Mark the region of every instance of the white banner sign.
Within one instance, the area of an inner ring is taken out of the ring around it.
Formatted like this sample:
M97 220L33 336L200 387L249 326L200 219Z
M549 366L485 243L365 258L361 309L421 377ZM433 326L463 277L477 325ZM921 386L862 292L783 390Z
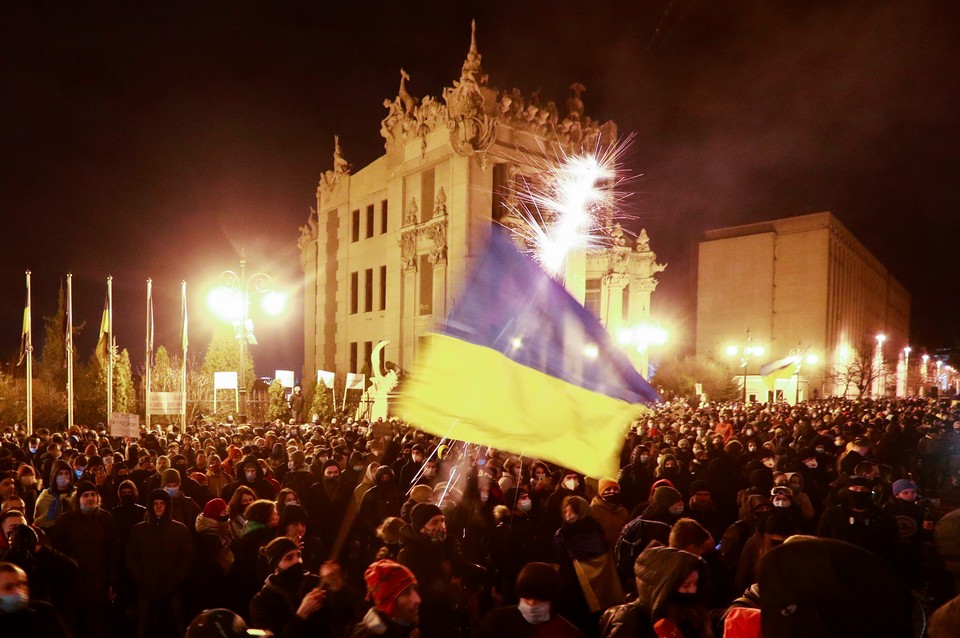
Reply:
M227 371L223 372L214 372L214 390L225 389L229 389L238 390L238 373L235 371Z
M323 370L317 370L317 383L322 382L326 388L330 389L334 388L335 377L336 377L335 373Z
M363 390L365 386L365 375L361 374L347 373L346 384L345 390Z
M177 415L181 413L181 392L150 392L147 404L147 413L154 415Z
M275 370L275 379L280 381L284 388L294 388L294 371L286 370Z
M116 437L126 437L137 438L139 435L139 428L140 422L138 414L117 413L115 412L111 414L110 429L110 435Z

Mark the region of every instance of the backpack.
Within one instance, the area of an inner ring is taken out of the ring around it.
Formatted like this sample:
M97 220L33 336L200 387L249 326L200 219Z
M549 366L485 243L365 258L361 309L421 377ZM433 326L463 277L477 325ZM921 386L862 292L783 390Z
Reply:
M638 516L625 525L614 547L614 557L618 573L626 577L632 577L634 572L634 564L638 556L652 544L668 545L671 526L658 521L645 520L642 516Z

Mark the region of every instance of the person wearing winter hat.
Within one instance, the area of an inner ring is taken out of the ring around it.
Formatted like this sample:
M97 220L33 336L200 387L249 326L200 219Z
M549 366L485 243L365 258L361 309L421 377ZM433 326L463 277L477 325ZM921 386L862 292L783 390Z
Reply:
M350 638L406 638L415 632L420 620L420 610L421 600L418 589L418 581L412 572L401 564L388 560L380 560L370 565L363 576L367 587L367 597L374 604L360 623L354 627Z
M899 479L892 484L893 497L883 506L883 513L895 520L903 558L902 564L912 583L918 584L922 562L922 549L925 536L932 536L933 524L928 510L917 503L917 485L906 479Z
M303 563L300 548L295 541L284 535L273 540L261 550L261 557L269 573L263 586L250 602L251 627L272 631L275 636L314 636L325 637L342 636L345 629L344 621L349 615L349 597L339 567L336 563L325 563L319 576L309 573Z
M168 493L171 499L170 509L172 519L186 525L191 531L196 523L196 518L201 512L200 506L182 491L180 471L174 468L170 468L161 473L161 488Z
M231 610L223 608L206 609L193 619L188 627L184 638L246 638L263 635L261 631L250 631L244 619Z
M598 485L598 496L594 497L590 504L590 515L600 524L604 531L604 537L609 547L614 547L623 528L630 519L628 510L622 504L619 483L611 478L600 478Z
M409 497L401 508L400 516L405 522L410 522L410 514L412 510L417 504L422 503L430 502L433 497L434 490L431 486L423 484L419 484L411 488L409 493Z
M670 486L662 485L654 490L653 496L650 502L643 512L642 515L645 520L655 520L666 524L671 525L683 515L684 509L683 497L678 490Z
M872 488L873 482L869 479L853 475L842 492L840 504L828 508L823 512L816 535L822 538L831 538L848 542L873 552L895 564L899 563L899 537L895 521L892 516L884 513L873 501Z
M30 636L56 638L65 638L71 635L56 610L51 604L31 599L27 573L20 567L10 562L0 562L0 631L5 636Z
M78 562L81 586L77 593L78 599L78 634L82 636L106 635L109 631L110 602L115 596L114 588L117 583L119 562L118 551L119 543L112 515L100 508L101 500L96 485L89 481L79 481L70 511L58 518L49 532L49 538L54 548Z
M504 636L523 638L546 636L553 638L582 638L583 633L563 617L556 613L554 603L558 595L558 573L551 565L540 562L532 562L524 566L516 579L515 590L520 599L518 605L497 608L486 615L480 625L478 638L500 638Z
M400 548L397 561L411 570L420 585L423 612L420 630L423 638L450 636L452 628L461 627L465 621L463 610L458 601L460 597L459 586L455 579L467 579L471 571L456 545L447 536L445 516L439 507L431 503L420 503L411 510L411 523L401 529Z
M207 502L195 522L196 534L196 568L193 575L195 587L194 591L201 597L204 606L209 607L229 604L224 592L229 591L229 583L227 577L234 561L232 546L234 539L227 503L218 497Z

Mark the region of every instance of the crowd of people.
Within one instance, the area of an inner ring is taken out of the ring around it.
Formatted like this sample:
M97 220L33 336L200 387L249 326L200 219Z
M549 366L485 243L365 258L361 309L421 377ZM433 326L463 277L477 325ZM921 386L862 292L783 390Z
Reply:
M124 636L241 636L251 627L282 637L634 637L922 636L960 636L960 533L960 510L948 511L960 474L960 409L948 401L915 398L882 400L823 399L796 404L662 404L635 422L626 434L617 476L589 478L565 467L482 445L434 437L398 421L370 423L340 416L327 423L197 424L146 431L137 440L109 437L102 426L64 431L5 429L0 453L0 636Z

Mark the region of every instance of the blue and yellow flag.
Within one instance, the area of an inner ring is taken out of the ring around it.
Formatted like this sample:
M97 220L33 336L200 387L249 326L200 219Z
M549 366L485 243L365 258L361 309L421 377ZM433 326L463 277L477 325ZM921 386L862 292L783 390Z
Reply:
M789 379L794 375L798 373L801 365L803 354L807 351L805 350L800 355L793 355L764 364L759 371L762 378L765 384L769 389L774 390L776 381L780 379Z
M110 347L109 342L109 338L111 330L110 321L110 317L108 299L105 298L98 340L95 351L96 356L103 367L107 367Z
M548 460L595 477L615 475L628 423L641 411L640 405L660 401L657 392L644 380L596 318L538 266L515 249L509 237L495 228L486 251L479 259L462 294L439 333L432 336L417 361L401 395L398 412L406 421L431 433Z

